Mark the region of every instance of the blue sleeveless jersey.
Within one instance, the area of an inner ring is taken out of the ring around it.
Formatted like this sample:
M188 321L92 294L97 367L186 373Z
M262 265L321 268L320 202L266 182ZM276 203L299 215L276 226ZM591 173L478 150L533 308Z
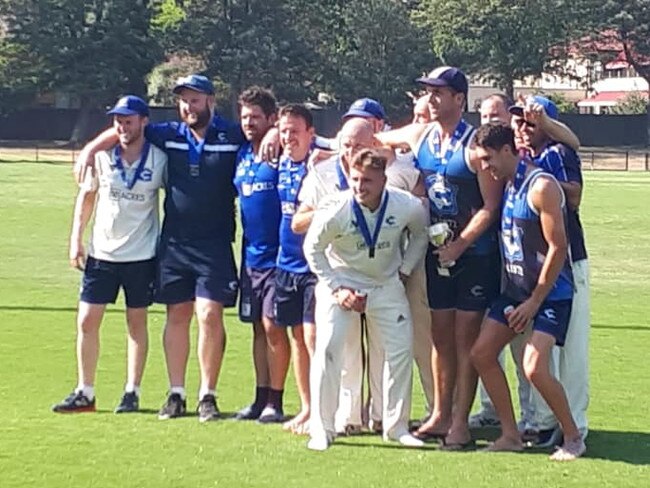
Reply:
M457 237L474 215L484 205L476 174L471 168L467 155L468 147L475 132L473 127L461 121L457 129L458 135L443 156L436 142L440 140L439 128L432 126L424 136L415 156L417 166L422 172L426 187L430 204L431 223L447 222L453 232L453 238ZM496 224L478 238L465 252L469 255L484 255L498 252Z
M504 293L514 300L523 301L530 297L537 283L548 249L548 244L543 235L539 216L530 206L528 200L528 193L535 180L540 176L544 174L543 170L535 169L526 176L517 192L510 182L506 188L501 221L501 247L505 270L505 282ZM572 299L574 290L570 259L568 254L561 272L552 289L547 296L546 301L554 301ZM565 215L565 229L566 227L566 209L564 203L563 208ZM546 173L545 177L554 178ZM509 193L512 198L508 198Z
M298 198L299 191L307 171L306 160L301 162L294 162L289 158L284 156L280 159L278 173L278 183L277 187L281 206L281 216L279 232L280 248L276 267L285 271L296 273L306 273L310 271L303 250L304 235L294 233L291 229L291 222L299 203Z
M278 167L267 162L256 160L251 143L247 143L240 150L237 157L238 164L233 182L238 191L243 231L243 239L245 262L246 267L258 269L266 269L275 267L279 248L280 201L277 188L278 174Z

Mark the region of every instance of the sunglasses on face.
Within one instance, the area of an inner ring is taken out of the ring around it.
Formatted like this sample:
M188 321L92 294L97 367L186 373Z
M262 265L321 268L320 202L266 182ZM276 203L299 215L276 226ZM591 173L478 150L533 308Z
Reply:
M536 126L536 124L525 120L526 119L520 118L514 121L517 126L520 127L523 125L530 128L535 128Z

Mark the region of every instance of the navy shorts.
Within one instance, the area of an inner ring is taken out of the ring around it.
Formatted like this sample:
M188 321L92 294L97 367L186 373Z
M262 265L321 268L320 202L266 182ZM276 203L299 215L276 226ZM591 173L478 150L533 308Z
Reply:
M97 259L89 256L87 260L83 275L80 293L80 301L92 304L102 304L115 303L121 286L124 291L126 306L130 308L140 308L147 307L152 304L154 282L156 266L156 259L131 262L113 262Z
M239 311L239 317L242 322L260 322L263 317L274 318L275 282L275 278L276 268L259 269L246 267L241 269Z
M438 271L438 264L437 257L432 252L433 247L429 246L426 257L427 292L430 309L434 310L455 309L465 311L482 311L487 309L498 294L500 289L500 259L498 254L484 255L463 255L450 270L450 276L441 276Z
M207 241L194 241L190 243L168 241L160 244L158 254L158 267L156 276L155 295L155 301L159 303L174 304L191 301L198 297L212 300L220 303L225 307L234 307L237 300L238 284L236 267L230 243Z
M554 337L558 346L563 346L566 338L572 305L572 298L566 300L548 301L543 302L537 314L533 320L533 331L541 331ZM507 326L508 322L504 314L504 309L509 306L517 307L521 302L513 299L503 293L492 303L488 316L492 319Z
M315 323L315 288L317 281L316 276L310 272L306 273L295 273L277 269L276 272L275 295L275 316L277 325L284 326L297 326L306 323Z

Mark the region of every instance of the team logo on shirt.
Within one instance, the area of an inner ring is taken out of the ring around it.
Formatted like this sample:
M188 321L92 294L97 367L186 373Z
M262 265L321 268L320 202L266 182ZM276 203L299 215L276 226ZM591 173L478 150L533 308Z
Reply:
M431 202L435 207L439 215L455 215L458 213L457 194L458 190L457 185L449 184L442 175L437 174L427 176L428 190L428 196Z
M518 226L514 224L509 228L503 229L501 234L504 250L504 255L507 260L512 262L523 261L522 238L523 230Z

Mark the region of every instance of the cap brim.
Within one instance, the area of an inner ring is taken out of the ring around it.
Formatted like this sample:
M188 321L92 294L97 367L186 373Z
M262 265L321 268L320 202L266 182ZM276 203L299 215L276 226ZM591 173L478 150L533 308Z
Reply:
M375 118L380 120L384 120L369 112L361 110L350 110L342 116L342 119L345 119L349 117Z
M446 81L442 79L436 78L420 77L422 78L418 78L415 80L418 84L419 83L431 86L436 86L440 87L444 86L448 86L450 85Z
M140 112L126 108L127 107L118 107L120 108L115 108L105 113L108 115L125 115L123 116L138 115L147 116L147 114L141 114Z
M516 105L512 105L514 106L510 106L508 110L510 114L518 116L523 116L523 112L524 108L522 106Z
M187 84L183 84L181 85L176 85L172 90L174 94L179 94L179 92L183 89L187 89L201 93L208 94L206 95L211 95L214 93L211 91L207 91L203 89L201 89L194 85Z

